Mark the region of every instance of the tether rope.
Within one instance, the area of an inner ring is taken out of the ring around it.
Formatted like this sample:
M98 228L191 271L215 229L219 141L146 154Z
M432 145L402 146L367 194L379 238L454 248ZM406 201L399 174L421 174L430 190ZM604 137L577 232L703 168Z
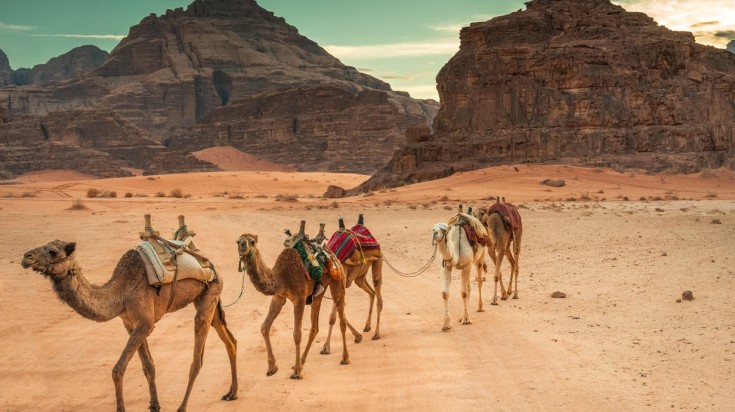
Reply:
M242 272L242 277L241 288L240 292L238 296L235 300L235 301L231 303L226 305L222 305L223 308L226 307L232 306L233 305L239 301L243 294L245 281L245 271Z
M421 274L426 271L433 262L436 256L437 250L437 244L434 244L434 250L431 257L430 257L429 261L416 271L408 273L400 271L393 266L386 258L384 254L381 253L381 256L386 265L397 274L403 277L415 277Z

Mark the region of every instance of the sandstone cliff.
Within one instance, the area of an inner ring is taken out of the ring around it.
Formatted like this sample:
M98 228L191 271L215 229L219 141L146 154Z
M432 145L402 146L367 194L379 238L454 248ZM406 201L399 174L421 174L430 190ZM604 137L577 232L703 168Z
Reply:
M264 158L312 170L327 167L333 170L372 172L383 166L392 153L403 143L405 128L419 123L430 124L438 109L438 102L416 101L405 93L393 92L388 84L344 65L315 43L299 34L297 29L258 5L254 0L196 0L186 9L169 10L162 16L150 15L134 26L99 69L80 79L48 86L33 85L0 89L0 102L9 121L0 132L10 133L18 119L34 117L39 125L42 117L52 113L80 110L96 113L112 113L138 132L114 139L136 142L140 135L158 144L160 149L190 152L221 144L230 144ZM89 141L97 142L95 147L119 160L130 162L129 158L121 158L102 141L108 138L103 129L90 129ZM303 150L324 145L337 147L326 154L335 156L327 161ZM362 150L343 150L352 138L372 144L359 145ZM282 99L299 95L298 104L284 104ZM159 165L146 163L145 170L167 171ZM321 114L322 105L329 106L329 114ZM258 109L265 101L275 106ZM313 127L292 127L297 122ZM319 102L325 96L330 96L327 103Z
M441 108L434 122L434 134L408 144L396 152L390 164L357 190L396 185L441 177L455 172L496 164L543 162L642 168L655 171L693 172L702 168L735 167L735 56L724 50L697 44L690 33L670 31L642 13L628 12L606 0L534 0L526 3L527 9L481 23L474 23L462 29L460 50L442 69L437 77Z
M4 87L10 85L14 83L14 77L13 72L6 54L0 49L0 87Z

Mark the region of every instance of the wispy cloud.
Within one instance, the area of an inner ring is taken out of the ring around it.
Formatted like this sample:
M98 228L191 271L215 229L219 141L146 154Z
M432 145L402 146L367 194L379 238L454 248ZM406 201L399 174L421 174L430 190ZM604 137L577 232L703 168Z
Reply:
M387 80L396 80L411 81L415 79L415 77L410 75L395 75L387 74L389 75L385 75L381 76L382 79Z
M31 36L40 37L51 37L74 38L79 38L102 39L109 39L120 40L124 38L124 35L102 34L35 34Z
M450 55L456 53L459 47L459 40L454 42L446 41L437 42L433 41L370 45L351 46L331 45L323 46L329 53L339 58L368 59L427 56L436 55Z
M0 23L0 29L6 30L21 31L33 30L34 28L33 26L29 26L12 24L8 24L1 22Z
M672 30L692 32L698 43L724 48L730 40L735 38L721 35L733 30L735 26L735 10L732 0L711 0L703 1L681 0L617 0L613 2L620 5L629 11L643 12L653 18L660 24Z

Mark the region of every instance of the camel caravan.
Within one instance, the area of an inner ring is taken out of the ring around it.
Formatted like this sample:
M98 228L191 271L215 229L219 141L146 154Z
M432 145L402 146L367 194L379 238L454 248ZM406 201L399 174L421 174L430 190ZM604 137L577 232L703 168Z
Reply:
M225 345L231 369L231 385L223 400L238 399L237 356L237 341L227 325L221 298L223 282L214 265L194 243L195 232L188 229L184 216L179 216L179 227L169 240L153 229L150 215L144 215L145 224L138 244L122 256L108 281L102 285L91 284L84 276L75 256L76 243L56 240L26 252L21 263L24 268L30 268L49 279L58 297L83 317L102 323L120 317L130 337L112 372L118 411L124 411L123 378L128 365L136 352L140 358L149 389L151 411L160 410L155 379L155 368L147 340L157 322L165 315L193 304L196 310L194 354L185 395L178 410L185 411L196 378L202 366L205 342L211 325ZM382 265L384 261L399 275L406 275L391 266L360 214L356 225L348 230L340 216L338 230L327 240L322 222L319 233L312 239L306 233L304 220L295 236L287 229L283 248L270 269L259 251L257 234L244 233L236 240L240 271L247 275L257 291L272 298L261 329L267 352L267 377L278 372L270 336L271 326L288 299L293 304L295 357L290 378L302 379L306 358L319 329L319 315L322 301L328 291L333 302L327 338L320 353L329 355L332 330L338 316L342 340L342 365L350 364L346 334L350 330L356 343L362 342L362 336L350 323L345 314L345 291L353 282L368 295L370 305L363 332L371 332L373 309L376 315L373 340L379 340L382 306ZM442 261L444 316L442 331L452 329L448 303L452 269L460 269L461 291L464 308L458 323L472 324L468 309L471 270L475 268L478 287L478 313L483 311L482 286L487 269L484 258L486 249L494 264L495 291L491 304L498 305L498 283L501 290L501 299L518 298L518 263L522 233L521 216L515 206L497 198L496 203L465 212L461 208L445 223L437 223L433 229L432 242L434 253L427 264L413 274L420 274L428 268L438 253ZM305 348L301 351L302 320L306 306L310 306L310 329ZM504 257L511 263L509 286L504 286L500 267Z

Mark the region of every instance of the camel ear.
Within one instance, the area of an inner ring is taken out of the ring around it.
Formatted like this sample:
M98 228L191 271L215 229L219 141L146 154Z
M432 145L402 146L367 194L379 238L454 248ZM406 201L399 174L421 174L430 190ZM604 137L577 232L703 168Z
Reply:
M73 254L75 250L76 243L74 242L70 242L65 245L64 248L65 251L67 256L69 256Z

